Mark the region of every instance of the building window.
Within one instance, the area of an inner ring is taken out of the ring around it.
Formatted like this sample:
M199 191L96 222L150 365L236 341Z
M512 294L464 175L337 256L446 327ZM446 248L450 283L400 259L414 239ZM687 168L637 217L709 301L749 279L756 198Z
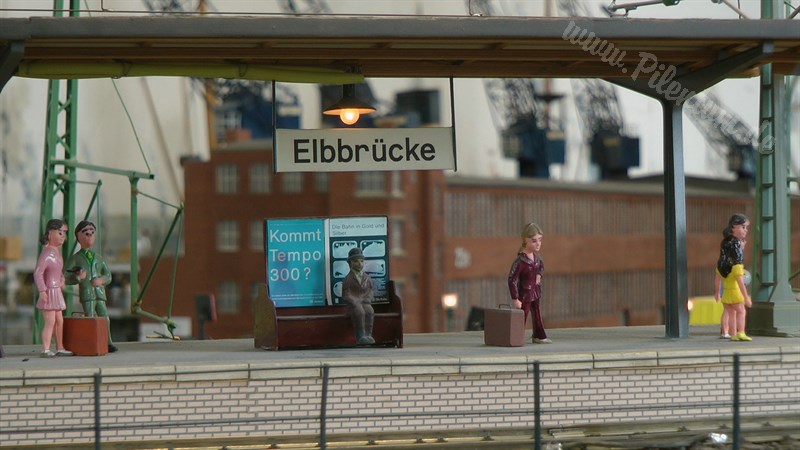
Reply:
M260 286L264 284L262 281L256 281L251 283L251 296L250 311L255 313L256 307L256 303L258 300Z
M329 192L329 186L330 174L326 172L318 172L314 174L315 191L318 193L325 193Z
M402 300L403 298L404 291L405 281L401 279L395 279L394 282L395 295Z
M240 298L239 287L237 283L233 281L223 281L218 286L218 293L216 297L216 304L217 312L221 314L238 314L240 311Z
M250 227L250 249L257 252L265 252L266 250L264 246L264 231L265 227L264 222L259 220L251 222Z
M433 190L433 213L436 218L442 217L443 213L443 196L439 185L434 185Z
M405 221L401 219L397 218L391 218L391 233L390 237L391 243L391 254L403 254L404 252L403 244L404 226Z
M270 193L271 189L271 172L270 165L265 163L257 163L250 166L249 173L250 192L263 194L266 193Z
M284 173L281 175L282 185L282 191L285 193L298 193L303 191L303 174L298 172L293 172L289 173Z
M223 140L225 136L225 131L233 129L238 129L242 128L242 116L239 110L235 108L228 108L215 114L215 132L218 139Z
M377 171L372 171L370 172L358 172L356 175L356 193L386 193L386 181L385 172Z
M433 265L433 276L438 279L443 276L443 270L442 245L440 241L433 246L433 253L432 257Z
M239 233L237 221L222 221L217 223L216 230L216 243L217 251L222 252L236 252L239 248Z
M402 172L396 171L391 172L391 192L393 196L401 196L403 192L402 181Z
M237 192L238 178L237 169L236 165L230 164L222 164L216 167L216 192L223 194L232 194Z

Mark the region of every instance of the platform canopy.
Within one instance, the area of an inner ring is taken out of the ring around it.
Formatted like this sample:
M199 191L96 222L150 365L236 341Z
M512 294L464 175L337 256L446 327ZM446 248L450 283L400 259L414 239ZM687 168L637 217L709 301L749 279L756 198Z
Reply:
M12 76L65 79L141 76L179 76L273 80L284 82L348 84L371 78L602 78L658 100L664 109L665 276L666 286L666 337L688 338L688 279L686 239L685 185L683 165L682 110L685 100L727 78L760 76L760 66L772 63L771 78L800 73L800 24L797 20L625 19L451 16L155 16L41 17L0 19L0 91Z
M764 52L763 58L729 76L758 76L757 65L772 63L776 74L800 74L800 22L792 20L631 19L440 16L271 16L246 17L166 16L41 17L0 19L0 88L13 76L44 78L89 78L158 75L268 79L283 81L343 83L362 77L546 78L585 78L625 79L649 77L653 74L635 70L648 53L658 61L652 72L673 66L679 75L704 69L747 52Z

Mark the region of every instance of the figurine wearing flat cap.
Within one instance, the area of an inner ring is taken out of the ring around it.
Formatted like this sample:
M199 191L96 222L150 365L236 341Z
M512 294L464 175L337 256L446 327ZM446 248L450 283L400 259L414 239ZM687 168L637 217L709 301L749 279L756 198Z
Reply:
M67 285L79 285L79 297L83 310L87 317L101 317L105 318L108 337L108 352L112 353L118 350L112 341L109 317L107 307L106 287L112 280L112 274L103 257L93 248L97 238L97 229L94 223L85 220L78 223L75 228L75 234L81 249L68 258L66 265L65 280Z
M372 333L374 318L374 311L371 305L374 298L373 285L371 278L364 270L364 257L360 248L356 247L349 250L348 259L350 271L342 282L342 299L349 307L358 345L370 345L375 343Z

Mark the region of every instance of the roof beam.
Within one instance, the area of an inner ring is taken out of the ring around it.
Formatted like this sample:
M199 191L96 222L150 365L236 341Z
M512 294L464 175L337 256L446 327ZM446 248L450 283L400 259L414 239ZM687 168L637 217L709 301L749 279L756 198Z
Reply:
M691 71L717 64L721 52L732 56L760 46L765 42L773 42L775 47L759 64L771 63L777 73L797 73L800 69L800 39L795 22L784 20L573 19L532 17L394 16L298 16L208 17L96 16L92 17L35 17L24 19L0 19L0 46L16 41L25 43L21 63L61 65L55 72L68 75L72 64L177 64L171 72L180 73L182 65L222 65L297 66L332 69L343 72L355 70L367 78L388 77L436 78L441 77L468 78L550 77L557 78L625 78L630 76L591 51L586 38L613 45L620 53L619 63L635 67L642 51L656 54L660 62ZM757 66L743 68L731 76L757 76ZM578 29L585 34L572 36L568 31ZM70 76L81 77L77 71Z

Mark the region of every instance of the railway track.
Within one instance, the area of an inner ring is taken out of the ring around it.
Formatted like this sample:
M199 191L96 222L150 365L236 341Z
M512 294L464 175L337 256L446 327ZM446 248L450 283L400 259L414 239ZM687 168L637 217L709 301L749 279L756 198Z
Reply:
M542 450L593 449L689 449L693 450L728 449L732 447L732 433L730 421L719 419L684 422L667 422L627 423L607 425L588 425L542 429ZM512 429L391 432L377 435L367 434L328 435L326 448L341 450L399 450L433 448L442 449L505 449L510 450L534 448L533 429ZM199 450L203 449L224 450L256 450L267 449L308 450L321 448L316 435L289 436L150 441L104 442L101 447L106 450ZM744 419L741 424L741 450L800 450L800 414ZM64 450L89 448L94 443L3 447L10 449Z

